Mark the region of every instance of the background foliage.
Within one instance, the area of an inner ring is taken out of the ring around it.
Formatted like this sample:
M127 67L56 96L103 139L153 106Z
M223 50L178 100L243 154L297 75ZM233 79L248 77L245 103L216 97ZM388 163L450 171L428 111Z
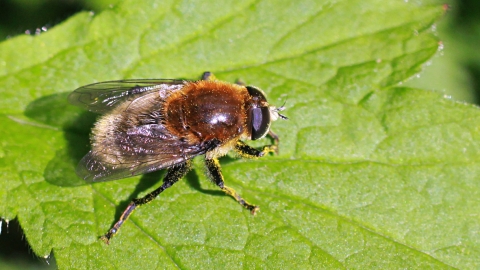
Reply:
M107 9L97 16L81 13L36 38L23 35L0 43L1 122L6 126L1 133L0 170L2 183L0 215L7 220L18 218L33 251L41 257L48 256L52 250L60 268L200 267L227 268L279 267L318 268L450 267L463 268L478 267L478 145L478 108L444 99L438 93L410 88L391 88L399 83L443 92L459 100L476 102L478 82L473 79L479 63L478 53L471 44L479 37L478 23L465 2L454 3L438 34L446 49L431 60L439 43L432 36L432 25L442 14L442 6L434 3L416 3L364 1L321 5L306 1L290 6L274 1L268 1L220 6L173 3L155 6L152 1L125 2L112 9L107 3L86 2L88 9ZM139 77L198 77L204 69L214 71L219 78L230 82L240 78L265 89L272 103L281 103L286 99L290 121L275 123L274 128L282 137L282 155L254 161L222 159L226 180L247 198L261 205L261 212L255 219L208 183L199 167L159 199L135 213L108 248L97 242L97 236L105 232L130 200L152 189L161 173L90 186L64 187L70 179L75 179L74 165L88 149L88 132L96 116L67 105L64 97L74 88L94 81ZM45 2L8 1L2 12L45 15L48 19L28 15L22 26L9 16L1 16L3 35L14 35L16 28L30 29L31 34L38 27L60 21L69 15L51 15L45 12ZM424 62L431 64L421 76L405 84L405 80L417 73ZM11 253L5 256L5 268L18 263ZM66 14L83 9L79 3L73 1ZM5 246L4 255L21 240L15 239ZM4 222L1 241L7 236ZM6 27L8 19L14 29Z

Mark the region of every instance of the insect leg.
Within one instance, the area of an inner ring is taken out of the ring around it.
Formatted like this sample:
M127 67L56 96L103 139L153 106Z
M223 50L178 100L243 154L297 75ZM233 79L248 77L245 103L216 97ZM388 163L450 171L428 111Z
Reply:
M235 84L242 86L246 86L246 84L242 81L239 79L238 78L235 82Z
M208 71L204 72L201 78L201 80L214 81L218 79L214 76L214 74Z
M207 71L202 74L201 80L213 81L217 80L216 76L214 76L214 74L208 71ZM239 80L238 80L234 83L241 86L246 86L246 85L243 81Z
M208 176L210 177L211 181L215 183L219 187L223 190L222 191L234 198L238 203L247 209L250 210L251 214L255 215L259 208L258 206L251 204L247 202L232 188L228 187L224 185L224 180L218 159L215 158L211 159L205 159L205 163L208 171Z
M279 151L279 140L280 142L279 136L270 129L268 133L269 136L273 139L275 148L274 151L274 153L278 155Z
M170 187L184 176L189 170L191 166L191 160L176 166L169 169L168 170L163 182L162 186L141 198L133 199L124 211L119 219L109 231L103 236L100 238L108 245L110 240L115 234L117 234L122 224L126 221L136 208L144 204L148 203L157 197L161 193L166 189Z
M278 149L279 141L279 136L271 130L269 130L268 134L274 141L274 143L277 147Z
M241 156L247 158L256 158L261 157L271 152L276 153L278 149L276 145L268 145L264 146L262 150L259 150L248 145L241 141L237 141L237 143L235 146L234 150Z

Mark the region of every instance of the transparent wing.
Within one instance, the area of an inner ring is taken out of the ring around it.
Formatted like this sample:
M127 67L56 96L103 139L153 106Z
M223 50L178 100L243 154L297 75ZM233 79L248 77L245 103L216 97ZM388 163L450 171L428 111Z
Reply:
M118 104L122 103L130 99L132 100L147 93L154 91L164 90L165 91L175 90L180 88L188 81L169 79L133 79L131 80L124 80L100 82L80 87L72 92L68 97L69 102L74 105L87 109L87 110L99 113L104 113L109 111Z
M194 144L190 144L185 141L167 132L164 126L160 124L153 124L136 127L119 140L120 147L113 147L106 145L99 149L91 150L80 162L77 168L77 175L88 182L101 182L124 178L155 171L182 163L198 155L203 154L219 145L217 140L208 141ZM121 147L123 142L126 147ZM136 147L128 147L133 145Z

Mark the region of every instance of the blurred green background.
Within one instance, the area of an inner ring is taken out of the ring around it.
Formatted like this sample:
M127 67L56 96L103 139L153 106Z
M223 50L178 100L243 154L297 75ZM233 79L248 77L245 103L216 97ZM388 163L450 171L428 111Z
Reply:
M424 71L416 77L404 84L408 86L424 89L438 91L452 97L453 99L479 105L480 103L480 52L479 48L480 42L480 1L476 0L467 0L447 1L431 0L425 2L433 4L448 4L448 10L443 19L437 24L435 33L443 44L443 48L425 67Z
M443 93L453 99L470 103L480 104L480 0L462 0L452 1L426 0L421 3L441 5L448 4L449 9L445 16L436 26L435 32L442 44L443 49L425 65L424 71L407 82L404 85ZM105 9L113 8L119 0L0 0L0 41L26 34L34 35L42 31L47 30L76 13L82 11L91 11L97 13ZM56 269L54 258L37 258L29 248L17 220L9 221L8 229L5 221L1 223L0 240L0 269Z

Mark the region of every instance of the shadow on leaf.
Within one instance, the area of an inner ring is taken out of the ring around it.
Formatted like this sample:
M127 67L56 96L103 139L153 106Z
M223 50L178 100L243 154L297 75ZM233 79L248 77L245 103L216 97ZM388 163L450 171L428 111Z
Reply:
M26 116L37 121L63 130L65 138L67 142L67 147L57 151L54 158L48 164L44 172L44 176L47 182L59 186L73 186L86 185L87 183L76 175L75 169L81 159L89 150L89 133L97 117L95 114L69 104L67 100L68 93L60 93L40 98L30 103L27 107L25 113Z

